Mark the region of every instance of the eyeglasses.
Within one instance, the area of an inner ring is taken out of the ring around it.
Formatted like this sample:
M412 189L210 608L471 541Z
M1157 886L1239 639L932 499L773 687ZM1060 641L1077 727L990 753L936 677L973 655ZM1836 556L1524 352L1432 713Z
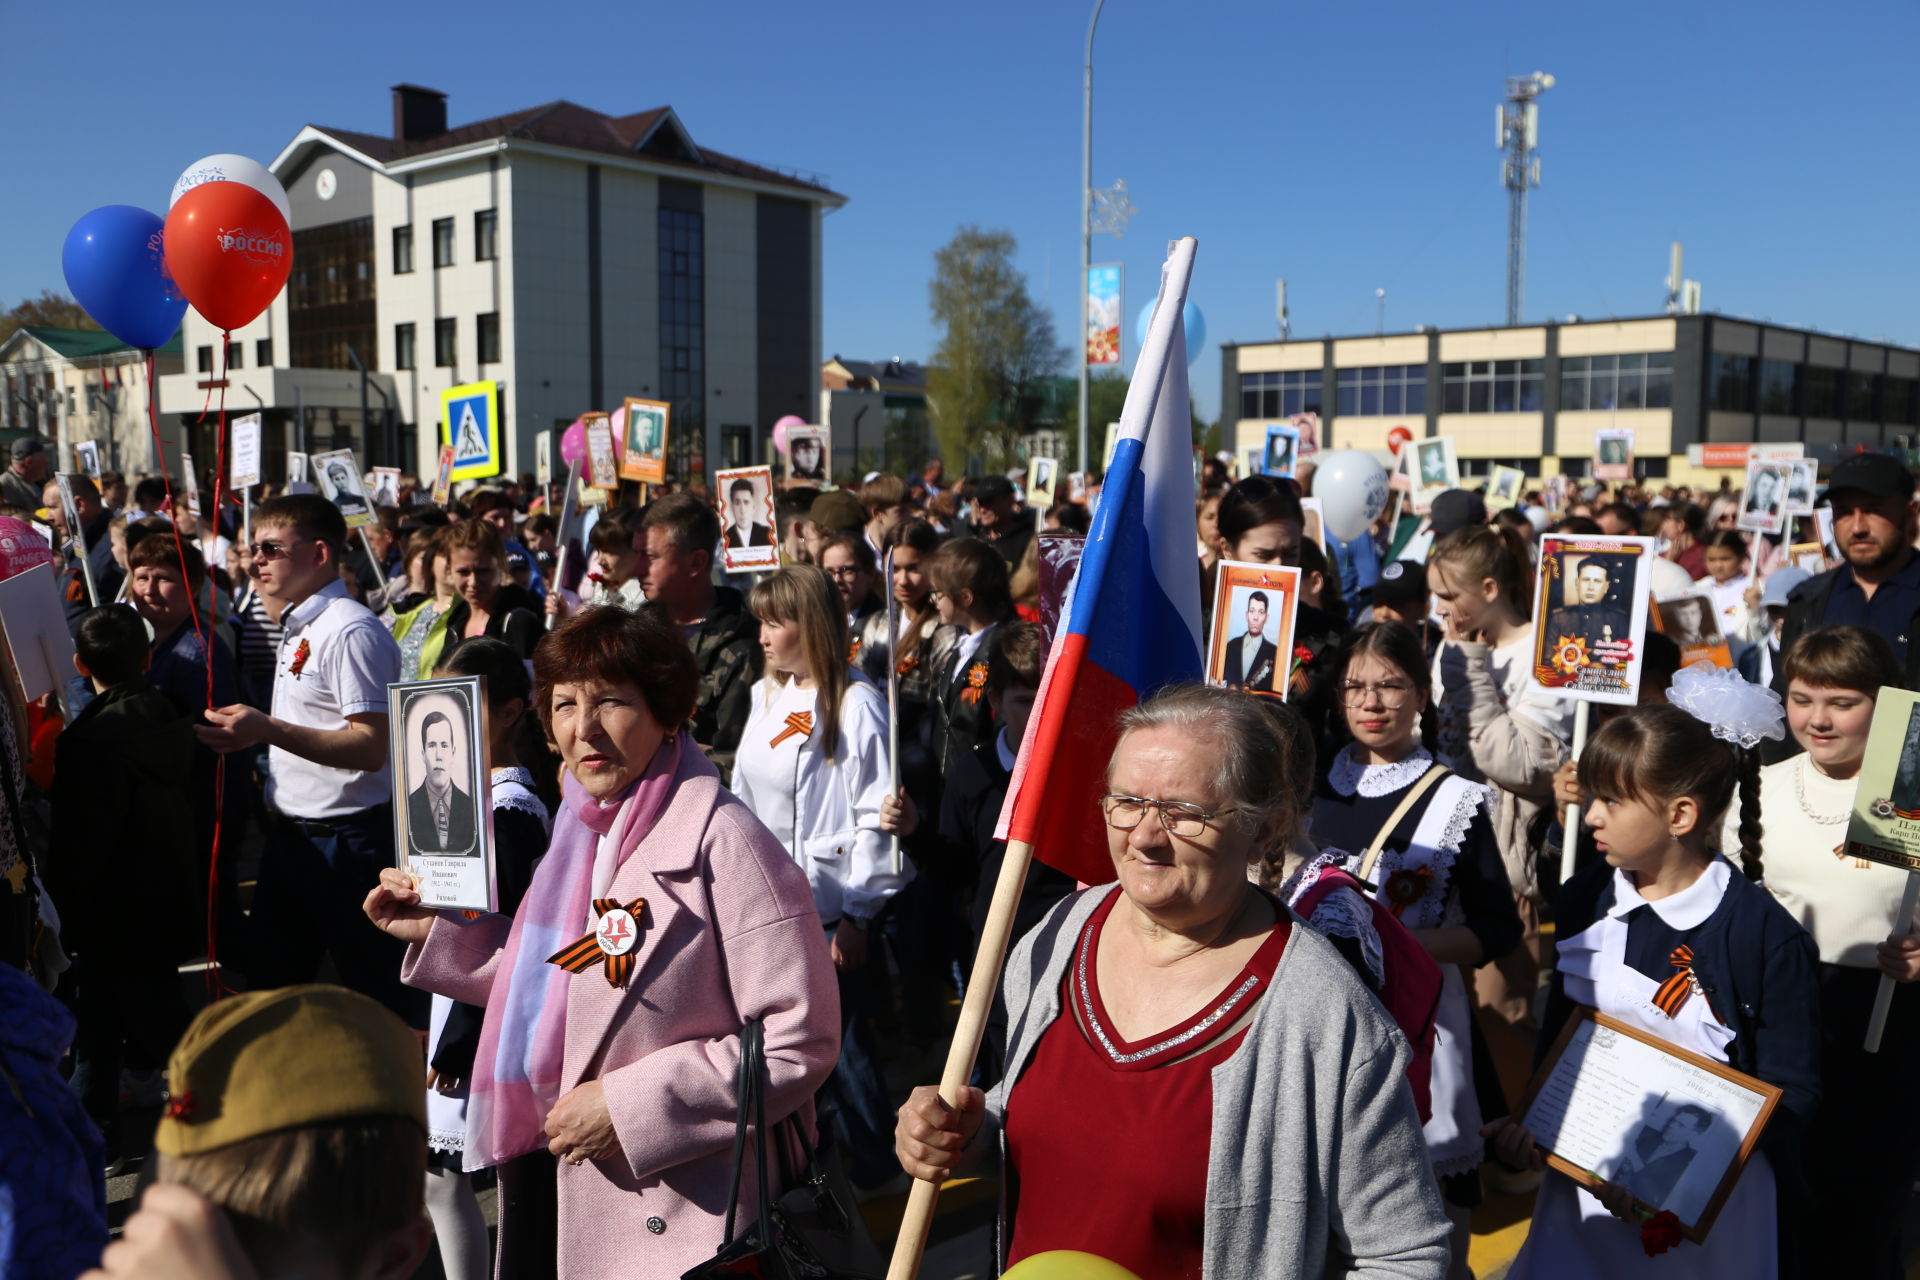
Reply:
M296 538L285 541L269 539L250 544L247 548L252 558L270 560L274 560L288 555L293 546L314 541L310 539Z
M1116 830L1131 831L1141 824L1149 808L1158 810L1160 823L1170 834L1184 838L1193 838L1205 833L1209 823L1235 810L1231 808L1211 813L1189 803L1161 800L1117 794L1109 794L1101 798L1100 805L1108 825Z
M823 570L829 578L837 581L854 579L863 571L857 566L844 566L837 568Z
M1375 684L1371 685L1349 682L1343 684L1339 690L1343 703L1348 706L1357 707L1364 706L1376 696L1383 707L1388 710L1397 710L1404 706L1413 690L1407 685L1392 683Z

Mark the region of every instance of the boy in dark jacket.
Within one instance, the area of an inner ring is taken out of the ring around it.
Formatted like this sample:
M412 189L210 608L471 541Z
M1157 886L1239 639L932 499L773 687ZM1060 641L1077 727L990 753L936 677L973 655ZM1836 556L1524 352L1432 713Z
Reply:
M158 1073L187 1020L176 966L200 952L204 937L204 894L195 883L194 826L191 805L194 752L190 722L166 695L148 686L144 677L150 657L145 626L138 614L122 605L91 609L77 621L75 666L97 695L57 740L46 881L63 923L63 945L75 960L65 991L78 1022L72 1089L112 1141L121 1067Z

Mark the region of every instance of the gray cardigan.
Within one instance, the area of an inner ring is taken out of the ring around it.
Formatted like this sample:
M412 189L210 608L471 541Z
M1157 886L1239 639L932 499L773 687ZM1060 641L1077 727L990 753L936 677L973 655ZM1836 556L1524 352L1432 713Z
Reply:
M1449 1264L1449 1229L1405 1074L1410 1054L1402 1033L1329 942L1296 922L1269 989L1260 1001L1241 1047L1213 1071L1213 1111L1205 1203L1203 1275L1211 1280L1345 1276L1443 1280ZM1107 884L1066 898L1014 948L1002 983L1011 1020L1005 1078L988 1097L986 1119L973 1151L1004 1150L1001 1127L1008 1091L1031 1059L1042 1034L1061 1013L1060 988L1084 925L1115 886ZM1001 1260L1006 1248L1003 1199Z

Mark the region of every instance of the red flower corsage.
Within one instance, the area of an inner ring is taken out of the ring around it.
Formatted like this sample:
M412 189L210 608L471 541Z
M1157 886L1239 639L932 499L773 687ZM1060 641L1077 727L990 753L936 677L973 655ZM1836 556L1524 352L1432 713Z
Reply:
M1401 917L1407 909L1422 897L1433 879L1431 867L1397 869L1389 876L1385 884L1383 897L1395 919Z
M1289 677L1289 689L1293 694L1305 693L1307 686L1306 669L1315 656L1314 652L1305 645L1297 645L1292 652L1293 660Z
M1682 1227L1676 1215L1671 1210L1662 1210L1652 1214L1642 1222L1640 1237L1641 1245L1647 1256L1653 1257L1677 1246L1684 1238Z
M849 665L857 664L863 645L862 638L855 637L850 642Z
M908 675L920 665L920 660L916 657L904 657L897 662L895 666L896 674L903 677Z
M296 677L300 676L311 654L311 649L308 639L302 638L298 645L293 659L288 668L288 673Z

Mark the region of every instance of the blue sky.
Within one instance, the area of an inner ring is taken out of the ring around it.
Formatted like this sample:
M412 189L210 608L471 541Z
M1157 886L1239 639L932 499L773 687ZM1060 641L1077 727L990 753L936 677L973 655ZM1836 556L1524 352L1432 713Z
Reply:
M1149 297L1168 238L1191 233L1200 243L1193 298L1207 316L1208 346L1193 368L1197 409L1218 412L1218 341L1272 337L1274 280L1288 278L1295 335L1372 333L1382 286L1389 329L1498 323L1504 315L1505 195L1499 185L1492 121L1505 76L1544 68L1560 81L1541 101L1543 186L1533 199L1526 318L1647 314L1659 308L1670 240L1681 239L1710 310L1920 345L1920 258L1913 233L1920 181L1912 156L1920 93L1910 62L1920 42L1920 5L1654 2L1510 9L1439 2L1299 5L1227 0L1108 0L1096 45L1094 185L1125 179L1139 211L1122 241L1096 236L1094 260L1126 263L1129 316ZM925 301L933 251L964 222L1012 230L1030 283L1069 339L1077 322L1080 60L1089 3L632 3L419 5L337 0L316 10L327 22L287 21L276 6L97 4L80 24L65 5L8 5L8 43L43 54L12 59L0 95L10 126L0 147L7 196L0 248L0 301L60 288L60 241L81 212L111 202L162 209L173 177L199 155L232 150L269 160L304 122L381 132L390 128L389 85L406 80L446 90L454 124L563 97L618 114L671 103L697 141L748 159L823 173L851 202L826 220L824 354L926 358L935 343Z

